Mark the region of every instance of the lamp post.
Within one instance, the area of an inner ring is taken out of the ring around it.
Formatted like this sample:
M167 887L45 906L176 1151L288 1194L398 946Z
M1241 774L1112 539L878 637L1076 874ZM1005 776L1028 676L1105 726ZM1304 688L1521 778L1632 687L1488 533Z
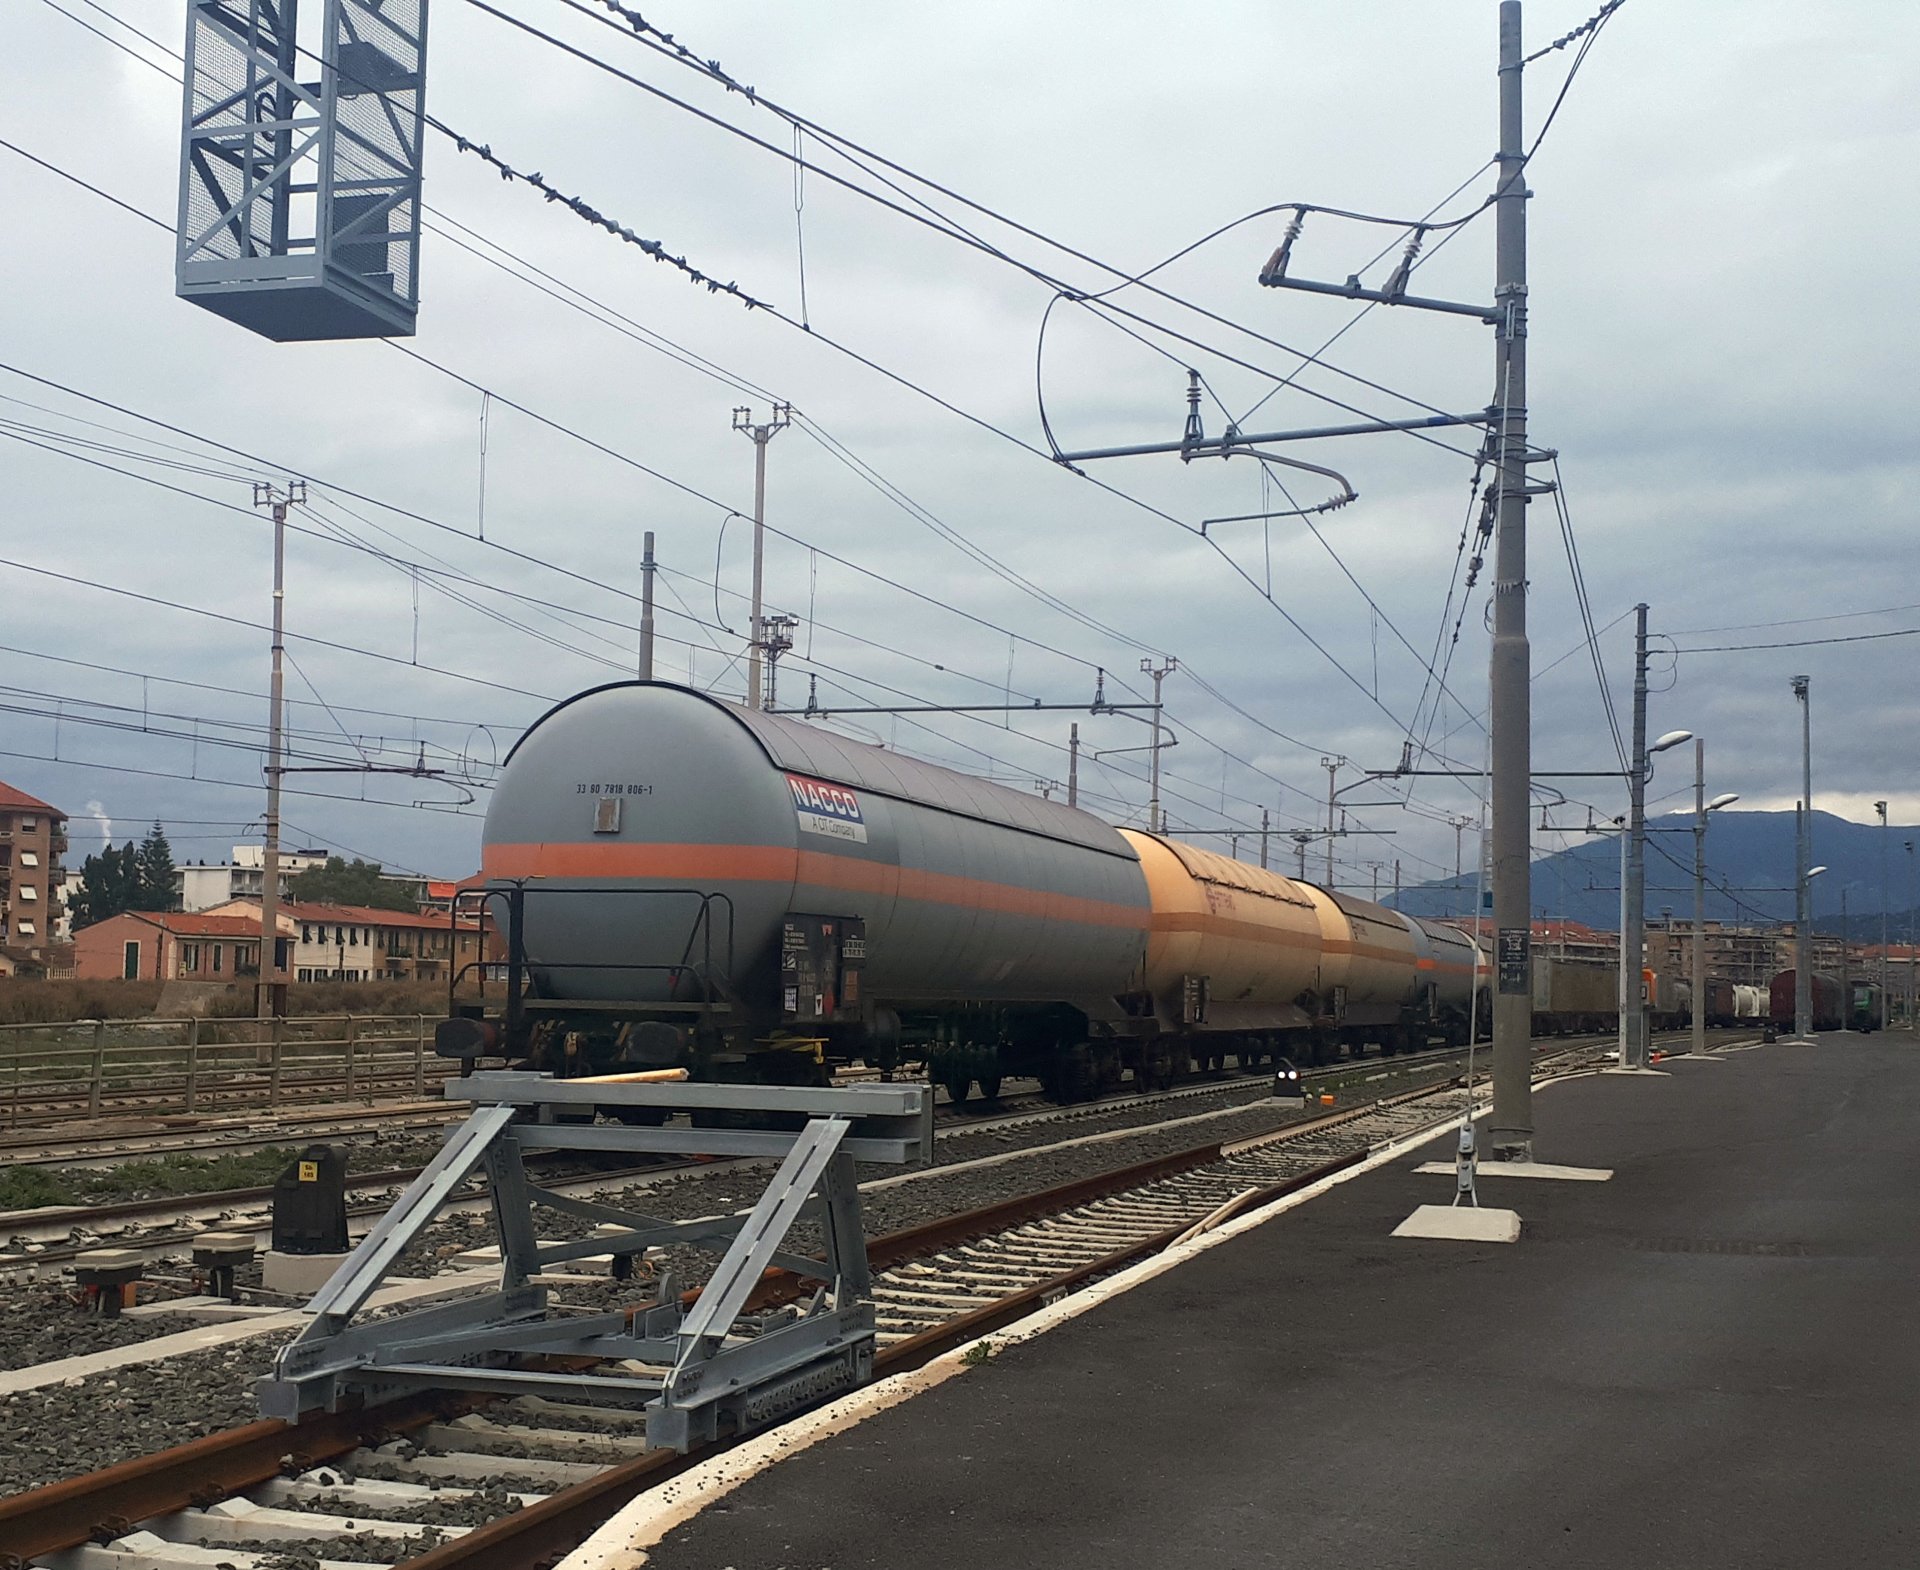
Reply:
M1806 920L1797 937L1797 957L1801 963L1796 975L1796 1038L1803 1044L1810 1043L1813 1030L1814 1006L1814 982L1812 969L1814 950L1812 927L1813 921L1812 880L1829 870L1825 864L1808 868L1800 882L1799 895L1801 909L1805 912Z
M1795 998L1796 1036L1803 1040L1811 1034L1812 994L1812 926L1809 866L1812 852L1811 811L1810 676L1798 675L1791 678L1791 689L1801 709L1803 737L1803 791L1796 822L1796 979Z
M1644 979L1645 788L1652 776L1654 755L1693 739L1690 730L1670 731L1638 751L1629 778L1628 866L1626 910L1621 949L1623 1022L1623 1067L1645 1068L1648 1061Z
M1915 956L1914 951L1915 929L1915 841L1906 839L1903 844L1908 860L1908 881L1909 903L1907 984L1905 991L1905 1011L1907 1027L1910 1031L1914 1028Z
M1882 832L1880 836L1881 863L1880 890L1882 898L1880 960L1880 1009L1879 1026L1884 1032L1890 1025L1889 972L1889 903L1887 843L1888 839L1888 801L1879 799L1874 805L1879 818Z
M1696 774L1695 785L1694 927L1692 951L1692 1010L1691 1051L1698 1056L1705 1051L1706 990L1704 948L1705 905L1705 845L1708 813L1727 807L1740 798L1735 793L1722 794L1707 802L1704 785L1704 738L1695 737Z

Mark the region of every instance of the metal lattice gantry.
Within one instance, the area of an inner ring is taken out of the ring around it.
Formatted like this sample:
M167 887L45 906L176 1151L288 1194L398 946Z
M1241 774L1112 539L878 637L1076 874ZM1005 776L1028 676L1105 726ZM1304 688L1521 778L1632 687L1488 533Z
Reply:
M297 0L189 0L176 273L178 295L276 341L412 335L416 316L427 0L325 0L322 28L310 41L299 36Z

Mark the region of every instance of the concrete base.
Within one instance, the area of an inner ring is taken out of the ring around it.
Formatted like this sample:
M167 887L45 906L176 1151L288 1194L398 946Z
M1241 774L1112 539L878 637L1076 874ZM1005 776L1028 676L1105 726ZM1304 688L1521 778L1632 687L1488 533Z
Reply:
M1478 1177L1497 1176L1591 1182L1607 1181L1613 1177L1613 1169L1567 1166L1536 1162L1482 1161L1476 1169ZM1456 1170L1455 1163L1434 1161L1421 1164L1415 1170L1420 1173L1453 1176Z
M1668 1077L1668 1071L1659 1069L1636 1067L1624 1067L1614 1066L1598 1071L1605 1075L1651 1077Z
M1515 1210L1466 1206L1421 1205L1390 1234L1396 1237L1502 1243L1516 1243L1521 1233L1521 1219Z
M343 1254L299 1255L270 1250L263 1257L262 1283L267 1291L304 1298L310 1297L320 1289L349 1255Z
M217 1323L284 1314L285 1308L255 1304L237 1304L224 1298L204 1295L197 1295L173 1299L162 1299L130 1308L125 1311L128 1317L150 1317L176 1315Z

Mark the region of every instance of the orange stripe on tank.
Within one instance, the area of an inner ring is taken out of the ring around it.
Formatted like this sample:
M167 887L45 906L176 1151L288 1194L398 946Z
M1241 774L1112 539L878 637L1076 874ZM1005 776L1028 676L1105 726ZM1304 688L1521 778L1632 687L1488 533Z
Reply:
M801 883L840 891L1093 925L1145 930L1147 911L1136 907L816 851L773 846L617 843L569 843L493 844L483 850L483 873L490 878L628 878L678 881L691 885L731 882Z
M483 849L483 873L490 878L627 877L692 881L793 881L799 854L794 849L769 846L607 843L490 844Z

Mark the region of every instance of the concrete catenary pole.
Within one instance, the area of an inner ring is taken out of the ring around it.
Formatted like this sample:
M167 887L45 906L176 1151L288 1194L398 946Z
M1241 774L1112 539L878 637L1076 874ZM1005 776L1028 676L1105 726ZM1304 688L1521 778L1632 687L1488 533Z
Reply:
M1636 605L1635 671L1633 697L1626 899L1621 950L1624 1046L1623 1066L1647 1067L1648 1061L1644 979L1645 786L1648 772L1647 731L1647 604Z
M1262 811L1260 837L1260 859L1259 864L1262 869L1267 869L1269 864L1269 849L1270 817L1268 809L1263 807Z
M734 408L732 428L749 436L755 447L755 477L750 610L750 644L746 704L751 709L762 708L762 684L765 638L763 619L763 592L766 450L771 438L790 423L791 412L789 404L774 404L769 422L754 425L749 407Z
M1072 807L1078 807L1078 782L1080 747L1080 737L1077 722L1070 724L1069 751L1069 766L1067 786L1067 804Z
M653 531L645 531L643 538L643 586L638 665L638 677L644 681L651 681L654 676L655 611L655 536Z
M1152 716L1153 738L1150 750L1150 798L1148 820L1150 831L1157 833L1165 832L1165 821L1161 803L1161 752L1164 745L1162 738L1162 684L1166 676L1178 668L1178 661L1169 655L1163 665L1156 666L1150 658L1142 658L1140 669L1153 681L1153 703Z
M1522 109L1522 8L1518 0L1502 0L1499 9L1499 179L1496 204L1496 308L1495 402L1498 410L1497 443L1494 622L1490 669L1492 899L1496 937L1492 1047L1493 1104L1488 1136L1494 1156L1526 1160L1532 1153L1530 905L1530 651L1526 620L1527 286L1525 154Z
M1614 820L1619 828L1619 922L1620 944L1617 987L1617 1055L1622 1066L1629 1064L1628 1041L1628 1024L1632 991L1637 989L1637 978L1630 990L1630 970L1627 961L1626 937L1629 881L1628 876L1628 847L1631 838L1627 818L1623 816Z
M1903 840L1903 846L1907 857L1909 905L1907 971L1905 990L1905 1020L1910 1031L1914 1028L1915 996L1915 937L1916 909L1920 907L1920 901L1915 900L1915 841Z
M1803 791L1797 819L1796 854L1796 948L1795 1027L1797 1036L1805 1040L1812 1032L1812 925L1810 868L1812 855L1811 806L1810 676L1798 675L1791 678L1792 691L1801 708L1803 735Z
M278 962L280 810L284 749L284 601L286 515L289 505L303 503L307 492L303 481L290 481L285 494L277 494L271 485L255 484L254 502L270 508L274 528L271 615L269 736L266 765L266 807L263 829L261 939L256 988L256 1014L264 1019L284 1014L286 1006L285 981Z
M1708 813L1704 785L1704 738L1695 737L1695 799L1694 913L1691 976L1692 995L1691 1016L1691 1052L1697 1056L1705 1053L1706 992L1704 945L1705 913L1705 843Z
M1338 770L1349 761L1343 756L1323 756L1319 763L1328 773L1325 873L1325 886L1330 890L1335 887L1335 825L1336 795L1335 781Z
M1850 961L1848 933L1848 909L1847 892L1850 884L1842 882L1840 890L1841 938L1839 951L1841 1030L1850 1029L1853 1014L1852 1003Z

